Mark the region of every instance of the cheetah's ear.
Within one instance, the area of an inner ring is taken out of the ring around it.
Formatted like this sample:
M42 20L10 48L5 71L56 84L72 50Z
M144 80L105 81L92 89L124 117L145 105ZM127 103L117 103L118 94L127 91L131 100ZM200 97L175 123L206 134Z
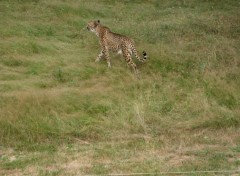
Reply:
M100 20L97 20L98 25L100 22Z

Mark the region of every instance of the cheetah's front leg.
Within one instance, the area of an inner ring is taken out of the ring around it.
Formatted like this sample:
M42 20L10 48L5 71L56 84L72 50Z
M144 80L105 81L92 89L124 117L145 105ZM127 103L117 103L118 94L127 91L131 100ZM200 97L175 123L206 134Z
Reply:
M100 60L103 56L103 50L101 50L100 54L98 56L95 61L95 62L99 62Z
M104 48L102 51L104 56L105 57L109 68L111 67L110 59L108 49Z

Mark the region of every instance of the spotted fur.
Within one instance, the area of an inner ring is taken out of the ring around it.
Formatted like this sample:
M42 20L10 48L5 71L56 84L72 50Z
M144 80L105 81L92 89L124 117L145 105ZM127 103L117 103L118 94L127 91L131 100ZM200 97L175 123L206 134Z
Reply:
M95 33L99 38L100 43L101 47L101 51L95 61L97 62L101 60L104 56L107 62L109 68L111 66L109 54L109 51L116 52L123 55L128 65L132 67L135 73L139 72L138 71L136 65L133 61L132 58L132 53L140 62L144 62L147 58L148 57L145 51L143 51L143 55L142 59L138 54L136 49L134 45L134 41L128 37L123 35L111 32L109 28L102 25L101 25L99 20L95 21L92 21L87 24L87 29L90 31Z

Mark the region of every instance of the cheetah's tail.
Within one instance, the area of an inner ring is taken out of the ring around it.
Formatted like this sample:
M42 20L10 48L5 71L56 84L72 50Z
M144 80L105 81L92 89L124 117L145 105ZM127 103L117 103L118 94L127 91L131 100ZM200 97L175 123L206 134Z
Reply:
M144 57L139 57L139 56L135 48L132 50L134 54L138 61L139 60L141 62L145 62L148 57L147 53L144 51L142 52L143 56Z
M141 62L145 62L147 60L148 56L146 52L144 51L142 52L143 56L144 57L139 58L141 57L137 57L139 56L136 54L135 55L137 59Z
M143 61L147 61L146 60L148 57L147 53L144 51L142 52L143 56Z

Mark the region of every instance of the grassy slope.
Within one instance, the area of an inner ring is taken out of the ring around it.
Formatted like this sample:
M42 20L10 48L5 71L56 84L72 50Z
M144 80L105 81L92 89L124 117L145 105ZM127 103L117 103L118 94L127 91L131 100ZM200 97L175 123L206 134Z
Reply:
M12 1L2 0L0 4L0 166L0 174L59 175L142 172L206 170L240 169L240 129L240 59L240 5L238 1L199 0L123 1L106 0L102 1L68 1L26 0ZM108 70L105 62L93 63L99 51L97 37L85 30L86 23L93 19L99 19L114 31L130 36L135 39L139 51L146 50L151 57L146 64L138 63L141 73L141 79L137 81L121 57L112 55L112 68Z

